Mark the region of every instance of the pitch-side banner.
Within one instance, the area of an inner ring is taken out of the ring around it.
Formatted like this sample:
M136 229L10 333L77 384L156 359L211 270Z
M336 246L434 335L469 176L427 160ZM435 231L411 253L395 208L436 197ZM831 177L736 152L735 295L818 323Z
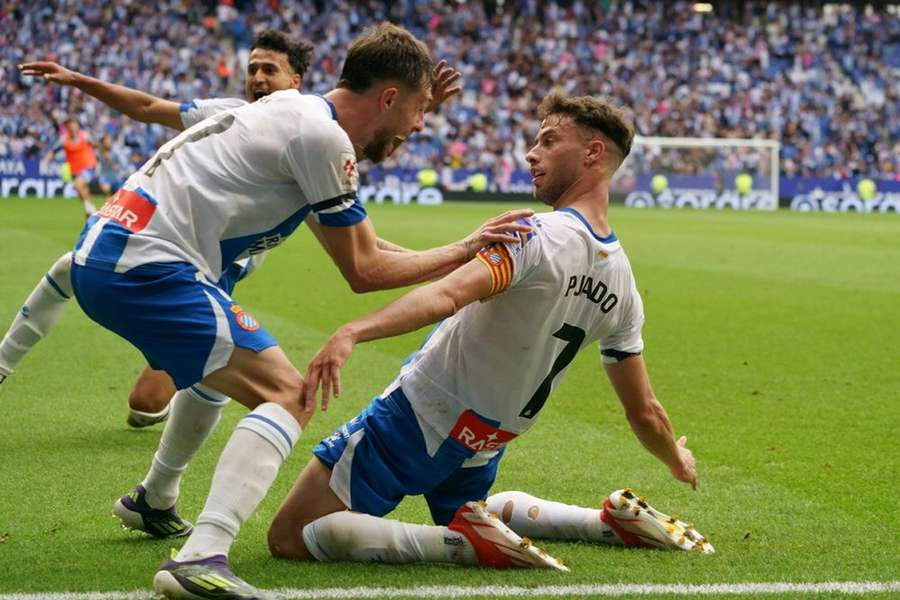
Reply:
M780 177L780 199L764 188L765 178L753 177L750 189L740 193L710 178L691 176L674 176L667 178L665 189L654 191L651 178L638 177L630 183L629 189L613 190L613 200L637 207L686 208L693 209L770 210L778 206L796 211L857 212L900 212L900 181L873 179L874 189L864 187L861 195L858 179L847 179ZM419 171L411 169L385 169L376 166L368 171L359 190L360 198L364 203L376 203L439 205L446 199L525 202L531 199L530 177L526 171L513 171L498 180L472 170L458 169L445 169L436 174L435 181L422 185ZM38 160L0 159L0 198L46 198L58 196L76 197L74 187L60 178L60 163L42 163Z

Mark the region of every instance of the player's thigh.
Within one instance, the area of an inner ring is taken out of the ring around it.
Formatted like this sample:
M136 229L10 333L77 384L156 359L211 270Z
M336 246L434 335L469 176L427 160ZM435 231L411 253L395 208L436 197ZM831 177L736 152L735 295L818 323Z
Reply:
M80 306L90 318L126 339L143 352L151 368L165 371L173 380L176 388L183 389L202 381L253 409L262 402L276 402L295 412L291 407L299 404L301 376L278 348L275 339L222 289L206 281L193 266L183 263L161 263L141 266L122 273L86 266L73 265L71 275L73 289Z
M279 346L271 346L258 352L247 348L234 347L227 365L205 376L201 383L226 395L231 397L251 410L263 403L272 402L279 404L294 416L303 428L307 424L313 413L304 411L301 407L302 376L290 362Z
M79 174L73 178L73 185L78 193L82 195L89 195L90 191L88 182L83 175Z
M348 508L329 487L331 472L318 458L312 457L300 474L279 509L269 528L268 543L271 554L276 557L306 560L313 558L303 543L302 530L307 524L325 515Z
M153 369L147 365L136 380L129 398L129 407L135 410L152 413L161 411L169 402L177 390L173 381L165 371Z

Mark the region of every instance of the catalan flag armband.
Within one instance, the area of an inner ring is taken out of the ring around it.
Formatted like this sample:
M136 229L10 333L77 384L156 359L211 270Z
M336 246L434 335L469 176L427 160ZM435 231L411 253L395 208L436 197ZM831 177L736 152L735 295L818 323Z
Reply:
M509 287L513 273L513 263L509 253L505 246L499 243L495 243L485 247L480 250L477 256L490 270L492 281L492 285L490 295L492 296L504 291Z

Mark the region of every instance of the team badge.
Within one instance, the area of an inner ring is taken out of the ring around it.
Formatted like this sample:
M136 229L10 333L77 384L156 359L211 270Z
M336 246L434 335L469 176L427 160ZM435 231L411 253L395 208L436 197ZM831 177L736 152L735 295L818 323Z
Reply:
M249 331L257 331L260 327L259 322L241 307L235 304L231 306L231 312L234 314L237 325L242 329Z
M356 170L356 160L347 158L343 165L343 170L346 175L348 179L352 179L355 174Z
M341 185L349 184L353 190L357 189L359 176L356 158L354 154L347 152L342 152L339 158L339 162L335 163L335 167L340 167L340 171L337 176L343 175Z

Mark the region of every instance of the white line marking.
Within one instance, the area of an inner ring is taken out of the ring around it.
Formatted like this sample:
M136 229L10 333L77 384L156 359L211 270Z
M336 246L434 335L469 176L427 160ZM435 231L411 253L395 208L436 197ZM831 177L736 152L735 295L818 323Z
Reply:
M285 588L274 591L283 600L313 599L394 598L462 598L479 596L500 597L527 597L544 596L577 597L595 596L610 597L653 595L689 596L706 595L810 594L835 593L856 595L874 593L900 592L900 581L880 582L855 582L794 583L780 582L696 584L593 584L535 587L505 586L483 586L475 587L453 586L425 586L406 588L376 588L366 587L344 588L311 588L307 589ZM150 600L156 596L146 591L114 592L0 594L0 600Z

